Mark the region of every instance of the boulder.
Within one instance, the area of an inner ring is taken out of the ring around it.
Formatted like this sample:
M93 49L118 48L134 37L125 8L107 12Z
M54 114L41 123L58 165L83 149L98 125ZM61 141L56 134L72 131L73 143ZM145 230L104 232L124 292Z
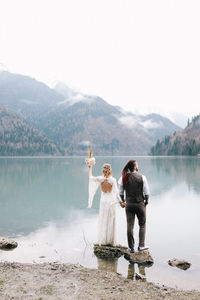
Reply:
M151 265L155 262L154 261L148 249L140 251L137 251L133 253L129 252L128 248L124 253L124 257L132 263L138 263L142 264Z
M19 245L18 244L16 241L5 238L0 238L0 249L3 250L10 250L15 248Z
M118 258L125 254L124 253L123 248L119 246L102 245L101 246L97 245L94 245L94 254L99 258Z
M168 263L169 265L174 267L175 266L180 269L185 270L189 269L191 265L192 264L186 261L186 260L174 258L174 259L169 260Z
M122 256L122 255L131 263L137 263L141 264L152 265L153 263L154 262L152 257L148 250L136 251L138 252L130 253L130 252L127 247L124 247L120 245L116 246L107 245L103 245L99 246L100 245L94 245L94 254L99 258L117 258Z

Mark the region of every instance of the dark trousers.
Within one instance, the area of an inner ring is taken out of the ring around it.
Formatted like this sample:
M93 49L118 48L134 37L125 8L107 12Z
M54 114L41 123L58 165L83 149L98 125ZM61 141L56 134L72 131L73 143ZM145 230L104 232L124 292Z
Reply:
M142 202L140 203L127 203L126 208L127 228L127 234L128 244L129 248L134 248L134 240L133 231L135 219L135 215L136 215L138 219L139 229L139 245L140 247L144 247L145 246L145 242L146 222L146 207L144 203Z

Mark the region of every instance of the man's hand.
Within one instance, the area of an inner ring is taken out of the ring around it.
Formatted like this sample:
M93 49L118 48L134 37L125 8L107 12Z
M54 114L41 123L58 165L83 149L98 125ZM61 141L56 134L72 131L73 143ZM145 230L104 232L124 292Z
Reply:
M124 208L126 207L126 202L125 201L121 201L120 204L121 207Z
M144 202L145 206L148 205L149 195L145 195L144 198Z

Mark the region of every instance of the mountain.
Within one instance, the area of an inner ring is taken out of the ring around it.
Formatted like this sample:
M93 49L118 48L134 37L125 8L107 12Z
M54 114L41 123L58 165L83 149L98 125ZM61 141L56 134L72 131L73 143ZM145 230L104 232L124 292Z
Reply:
M54 89L49 88L47 85L32 78L31 77L18 74L14 74L7 71L0 71L0 104L15 112L21 116L27 119L32 123L37 123L42 115L48 110L54 109L56 103L63 102L64 98L61 94L57 93Z
M69 91L69 87L65 89L62 83L62 94L66 100L59 104L57 108L45 115L40 125L40 129L48 136L57 143L61 145L66 149L68 154L84 155L89 145L94 147L96 155L143 155L147 154L151 146L157 138L180 128L169 120L158 115L154 114L143 116L135 115L124 111L120 108L109 104L100 97L84 95L84 94Z
M180 128L180 127L176 125L169 119L158 114L154 114L156 113L152 114L149 114L145 116L140 116L138 119L141 125L146 129L152 138L151 139L152 141L158 138L160 138L166 135L166 132L174 132L174 130L179 130Z
M184 129L187 124L188 119L188 115L187 117L186 115L182 113L175 112L171 113L173 112L169 113L165 116L167 117L173 122L176 124L182 128L180 129Z
M93 146L95 155L144 155L148 153L156 140L181 128L168 119L156 114L152 114L144 116L131 113L123 110L119 107L111 105L101 98L96 96L88 95L72 90L63 83L57 82L53 90L44 84L30 77L3 71L0 74L0 103L23 118L32 126L40 131L49 138L56 144L64 148L67 155L85 155L89 145Z
M44 133L57 143L61 145L66 149L69 155L77 154L75 155L85 154L90 144L95 150L95 155L112 155L136 153L136 152L144 154L146 149L150 147L151 143L150 144L148 133L143 131L139 126L135 134L132 129L125 126L119 121L120 113L116 108L108 104L100 98L91 99L92 102L78 102L68 107L61 106L56 110L45 115L40 125Z
M95 153L99 155L137 155L143 155L147 154L151 146L157 139L170 132L181 128L177 126L168 119L156 114L151 114L144 116L138 115L125 111L119 107L110 105L100 97L85 95L79 92L71 91L64 83L57 83L55 86L56 91L60 93L65 97L65 101L59 104L58 110L46 115L41 129L49 136L58 143L62 145L67 150L69 154L84 154L89 144L95 148ZM55 119L55 114L60 116ZM53 118L54 122L52 123Z
M196 155L200 154L200 114L194 117L193 117L191 122L188 121L188 125L186 126L184 130L179 131L175 131L173 135L168 135L164 137L161 141L159 139L156 144L156 145L151 148L151 155Z
M40 132L31 126L23 119L16 114L10 111L2 106L0 106L0 154L1 156L34 155L62 155L64 152Z

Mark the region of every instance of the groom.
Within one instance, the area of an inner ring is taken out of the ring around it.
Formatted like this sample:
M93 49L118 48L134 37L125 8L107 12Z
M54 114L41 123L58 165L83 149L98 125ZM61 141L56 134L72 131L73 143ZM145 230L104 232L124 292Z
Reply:
M135 214L138 220L139 226L139 243L138 250L144 250L149 248L145 246L146 219L146 205L148 204L149 194L149 189L147 180L145 176L138 173L138 164L136 160L129 160L125 166L122 172L122 176L118 182L119 186L119 190L122 201L121 206L126 208L127 228L127 236L129 248L132 253L135 251L134 246L133 227L134 229ZM126 203L124 197L124 191L126 195Z

